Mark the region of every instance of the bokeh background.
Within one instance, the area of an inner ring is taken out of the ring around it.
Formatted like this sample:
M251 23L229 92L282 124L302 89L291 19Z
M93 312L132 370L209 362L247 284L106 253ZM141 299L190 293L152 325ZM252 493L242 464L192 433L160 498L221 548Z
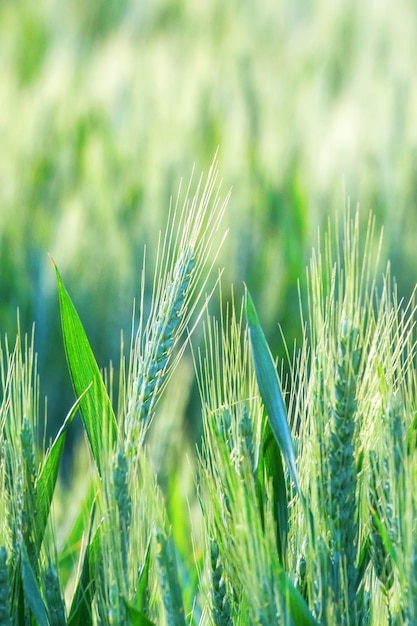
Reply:
M154 0L150 2L127 0L0 0L0 333L14 339L18 307L22 329L29 332L34 321L42 394L47 395L50 424L59 424L74 401L62 346L54 271L46 253L52 253L83 321L100 366L118 362L121 328L129 335L133 299L138 296L143 247L147 243L147 264L151 275L159 230L164 228L171 194L176 195L180 178L188 179L195 163L197 173L207 171L218 146L223 194L233 187L224 225L231 229L217 265L225 267L223 282L225 296L233 282L241 295L243 279L249 285L275 354L283 350L277 323L281 324L289 343L300 334L297 280L304 282L305 270L318 231L335 213L360 203L363 224L372 210L379 226L385 228L383 256L390 258L401 296L408 297L417 279L417 74L417 4L412 0L327 1L323 0ZM189 374L182 371L178 409L189 413L195 397L189 358Z

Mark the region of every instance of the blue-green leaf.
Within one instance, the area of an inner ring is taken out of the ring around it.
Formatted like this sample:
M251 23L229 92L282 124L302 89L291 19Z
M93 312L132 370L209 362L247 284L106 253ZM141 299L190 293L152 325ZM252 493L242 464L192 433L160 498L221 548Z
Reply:
M143 562L138 574L138 578L136 596L134 606L134 608L141 612L145 609L147 602L146 600L148 593L149 572L151 560L150 558L151 554L150 545L151 547L151 539L149 538Z
M245 307L249 331L250 343L258 387L269 421L272 431L287 465L297 491L301 497L301 493L291 434L288 424L287 415L273 358L261 326L258 317L253 301L248 290L246 289Z
M127 602L125 602L126 611L129 618L129 622L131 626L155 626L154 622L152 622L147 618L145 614Z
M22 583L25 600L37 622L38 626L49 626L49 623L46 611L36 577L31 565L24 545L22 543L21 550Z

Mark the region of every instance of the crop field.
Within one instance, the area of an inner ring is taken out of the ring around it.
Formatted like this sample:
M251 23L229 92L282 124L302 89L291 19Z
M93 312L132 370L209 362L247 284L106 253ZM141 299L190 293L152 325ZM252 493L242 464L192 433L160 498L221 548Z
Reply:
M0 3L0 387L0 626L110 624L171 626L328 625L409 625L417 623L417 498L416 316L417 216L417 8L413 2L326 3L322 0L236 2L99 0L92 2L5 0Z

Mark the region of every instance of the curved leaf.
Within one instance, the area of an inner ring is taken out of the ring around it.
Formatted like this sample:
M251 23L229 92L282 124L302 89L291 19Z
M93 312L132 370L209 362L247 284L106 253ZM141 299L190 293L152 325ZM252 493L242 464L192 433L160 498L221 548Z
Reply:
M278 554L281 562L284 565L286 561L286 554L288 530L288 502L284 471L279 447L273 434L271 428L269 421L265 419L263 427L262 442L257 473L257 488L260 512L263 526L264 524L264 511L265 485L265 479L271 480L273 492L273 512L276 525L276 537Z
M97 364L84 329L74 305L65 287L55 263L52 259L56 273L58 286L62 328L65 351L71 377L75 393L80 400L80 412L94 458L101 475L101 458L107 458L105 451L112 447L117 437L117 425L110 399L108 395Z
M272 431L287 465L297 491L301 497L301 493L291 434L287 420L287 415L273 358L258 318L254 304L249 292L246 287L245 308L249 331L251 350L257 382L262 400L267 414Z
M35 574L30 563L24 544L22 544L21 551L21 568L22 583L25 600L37 622L38 626L49 626L49 623L45 607Z

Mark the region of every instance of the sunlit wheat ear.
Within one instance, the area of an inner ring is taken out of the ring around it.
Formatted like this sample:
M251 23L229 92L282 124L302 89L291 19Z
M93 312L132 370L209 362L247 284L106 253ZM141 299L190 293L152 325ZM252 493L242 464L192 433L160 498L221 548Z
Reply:
M180 189L175 206L170 208L167 228L164 237L160 238L150 311L145 322L144 301L144 279L142 279L142 290L139 328L136 336L129 376L131 388L127 403L127 413L125 421L125 434L130 455L134 455L134 450L140 443L151 421L156 404L185 346L184 332L201 300L224 237L216 243L217 232L225 210L229 195L220 202L217 163L216 158L209 172L204 188L200 179L194 196L190 199L191 182L185 194L185 200L180 208L182 194ZM197 314L197 320L201 314L201 309ZM192 331L193 327L189 331L188 338Z
M10 503L8 520L14 549L23 541L33 571L38 574L39 543L36 534L36 476L37 472L34 449L34 438L38 424L39 382L37 374L37 364L33 344L33 333L31 338L26 337L22 338L18 328L18 336L13 353L5 343L5 360L2 356L1 371L2 386L5 391L6 405L3 397L4 423L4 440L2 448L2 461L7 479L6 489L8 502Z
M171 280L166 286L160 302L148 331L143 352L143 356L139 357L137 377L134 384L137 388L137 396L135 404L129 408L129 417L133 413L133 419L138 422L138 426L145 428L150 421L159 390L163 383L173 348L179 337L180 325L187 313L190 283L195 265L195 257L190 247L181 254L176 263Z
M376 256L371 254L375 248L373 240L374 219L370 217L366 234L362 240L358 211L353 219L347 213L342 239L332 237L330 230L313 255L308 274L308 321L305 326L311 357L303 363L300 386L303 380L307 382L299 410L300 420L300 447L304 465L302 481L308 489L314 513L315 539L308 538L306 549L307 577L307 593L311 593L315 613L319 620L329 624L333 623L354 625L362 623L364 602L363 583L364 568L359 569L358 562L363 538L361 512L362 476L359 471L360 446L366 446L363 437L363 425L369 413L364 381L370 359L368 353L371 342L369 320L374 321L374 299L380 240ZM319 478L315 481L309 480L312 474ZM310 569L312 561L316 566Z

